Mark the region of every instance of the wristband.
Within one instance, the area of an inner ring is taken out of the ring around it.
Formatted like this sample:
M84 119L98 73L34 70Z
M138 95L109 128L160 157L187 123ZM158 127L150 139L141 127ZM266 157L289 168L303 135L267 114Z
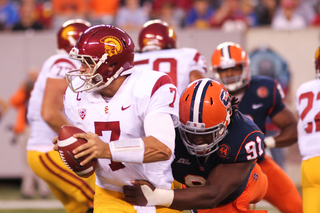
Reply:
M144 141L140 138L135 138L133 139L128 139L121 141L114 141L109 143L109 146L112 158L113 161L118 162L139 163L139 164L143 163L144 157L145 148L144 145Z
M141 189L144 195L147 200L147 206L152 206L157 205L169 207L172 203L174 198L174 190L168 189L170 190L164 189L160 189L156 188L153 192L152 190L149 186L145 185L141 185Z
M265 144L267 148L272 148L276 147L276 142L274 138L275 137L269 136L265 138L264 141Z

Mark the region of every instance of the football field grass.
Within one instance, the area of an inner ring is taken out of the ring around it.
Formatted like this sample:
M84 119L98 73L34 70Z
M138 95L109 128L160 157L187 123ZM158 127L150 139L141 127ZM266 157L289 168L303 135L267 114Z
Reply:
M49 213L66 213L63 208L60 202L55 198L52 195L45 199L36 194L33 199L25 199L21 197L20 190L20 180L0 180L0 213L44 213L42 212ZM265 201L261 201L263 202L258 203L255 209L264 210L268 210L268 213L281 213ZM182 213L190 213L190 211L185 211Z

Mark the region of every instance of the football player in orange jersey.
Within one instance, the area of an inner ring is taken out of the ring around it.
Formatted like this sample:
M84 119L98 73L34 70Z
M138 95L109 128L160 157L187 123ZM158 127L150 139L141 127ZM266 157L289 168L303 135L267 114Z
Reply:
M279 134L273 137L271 136L265 138L264 143L266 148L283 147L294 144L297 140L297 120L293 113L286 107L282 100L284 95L280 84L275 80L271 78L263 76L250 76L250 62L247 54L240 45L232 42L224 42L217 46L212 56L212 65L215 79L219 80L227 89L231 95L235 96L240 100L239 107L239 111L251 118L259 127L265 133L265 125L267 116L269 116L274 124L281 130ZM281 167L276 164L273 159L266 155L257 161L262 170L268 177L268 190L264 199L279 209L283 213L298 213L302 212L302 199L294 183L287 174L283 171Z
M256 124L237 110L237 99L231 97L223 85L215 80L206 78L191 82L181 96L179 109L180 125L176 132L175 159L172 164L172 170L175 179L188 187L183 189L167 190L154 187L144 181L138 180L133 181L134 186L125 186L124 191L127 201L136 205L152 205L167 206L174 209L198 209L191 212L206 213L219 213L226 212L230 213L243 212L268 212L264 210L249 211L249 204L259 202L265 194L267 189L267 178L256 161L264 152L263 142L264 136Z

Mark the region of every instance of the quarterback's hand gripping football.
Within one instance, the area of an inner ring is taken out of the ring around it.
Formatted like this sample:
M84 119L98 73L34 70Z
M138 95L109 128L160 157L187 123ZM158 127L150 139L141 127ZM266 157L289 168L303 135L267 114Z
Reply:
M88 141L87 142L87 143L80 146L73 150L73 154L75 154L75 158L79 159L80 158L87 155L89 156L84 160L81 163L82 166L88 163L89 162L94 158L107 158L111 159L110 148L109 150L109 145L101 140L98 135L90 132L86 133L77 133L73 135L73 137L78 138L82 138Z

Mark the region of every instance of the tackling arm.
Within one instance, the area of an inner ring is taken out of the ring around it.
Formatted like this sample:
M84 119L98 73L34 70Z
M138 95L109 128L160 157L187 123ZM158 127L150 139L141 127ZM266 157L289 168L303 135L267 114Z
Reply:
M134 205L164 205L174 209L182 210L187 209L211 209L215 207L243 183L251 169L253 161L248 162L228 164L220 164L212 170L204 186L186 188L186 189L167 190L157 189L152 191L157 195L155 197L151 191L146 190L145 186L142 187L139 185L146 184L141 181L133 181L134 186L123 186L126 201ZM167 198L173 199L170 202ZM172 190L174 194L172 197Z

